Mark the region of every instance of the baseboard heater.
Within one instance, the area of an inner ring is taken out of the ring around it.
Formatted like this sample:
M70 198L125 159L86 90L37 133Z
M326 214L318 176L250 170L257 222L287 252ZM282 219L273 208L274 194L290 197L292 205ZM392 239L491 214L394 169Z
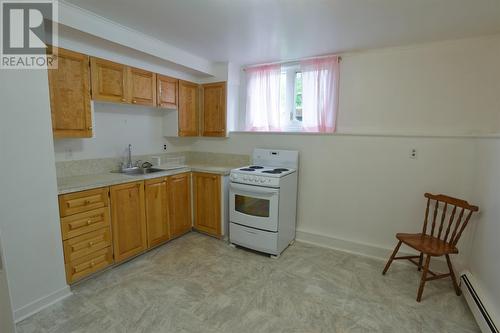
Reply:
M467 302L480 328L483 333L499 333L499 331L495 325L494 321L493 321L476 291L474 288L473 284L466 274L461 274L462 287L462 291Z

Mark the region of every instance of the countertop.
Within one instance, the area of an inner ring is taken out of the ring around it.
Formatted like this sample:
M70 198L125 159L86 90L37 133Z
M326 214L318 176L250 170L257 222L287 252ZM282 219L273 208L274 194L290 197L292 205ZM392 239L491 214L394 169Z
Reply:
M224 176L229 175L231 169L239 167L238 166L194 164L186 164L188 165L178 166L174 169L166 170L162 172L157 172L145 175L127 175L115 172L110 172L98 174L74 176L61 178L57 178L58 194L64 194L86 190L96 188L125 183L168 176L186 172L199 172L216 173ZM162 169L172 168L172 165L161 165L156 167Z

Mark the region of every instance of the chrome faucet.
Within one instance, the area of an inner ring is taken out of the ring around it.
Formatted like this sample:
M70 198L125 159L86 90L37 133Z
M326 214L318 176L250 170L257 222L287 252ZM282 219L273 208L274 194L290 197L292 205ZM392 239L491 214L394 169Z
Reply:
M128 146L128 160L126 166L128 168L132 168L133 166L131 152L131 147L132 147L130 143Z

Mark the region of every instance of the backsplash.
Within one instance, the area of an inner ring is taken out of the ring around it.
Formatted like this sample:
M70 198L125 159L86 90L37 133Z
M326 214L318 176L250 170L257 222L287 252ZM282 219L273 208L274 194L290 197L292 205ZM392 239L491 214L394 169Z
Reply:
M197 164L216 165L218 164L234 166L236 167L250 164L250 155L230 154L224 153L202 152L189 151L184 153L186 157L186 163L191 164Z
M166 165L201 164L205 165L238 167L249 163L251 158L247 155L243 155L203 152L194 152L189 151L183 152L144 155L131 156L133 163L138 160L143 162L147 161L152 162L152 156L159 156L161 159L161 164ZM119 157L114 158L106 158L64 161L56 162L56 170L57 178L61 178L86 175L100 174L120 169L120 164L126 162L125 158Z

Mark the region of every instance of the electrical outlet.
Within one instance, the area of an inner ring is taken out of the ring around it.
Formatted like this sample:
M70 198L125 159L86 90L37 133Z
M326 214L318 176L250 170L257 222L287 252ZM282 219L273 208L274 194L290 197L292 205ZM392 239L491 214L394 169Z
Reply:
M167 146L165 143L163 146L163 150L167 150Z
M416 148L412 148L411 150L410 148L410 152L409 155L410 159L417 159L417 150Z

